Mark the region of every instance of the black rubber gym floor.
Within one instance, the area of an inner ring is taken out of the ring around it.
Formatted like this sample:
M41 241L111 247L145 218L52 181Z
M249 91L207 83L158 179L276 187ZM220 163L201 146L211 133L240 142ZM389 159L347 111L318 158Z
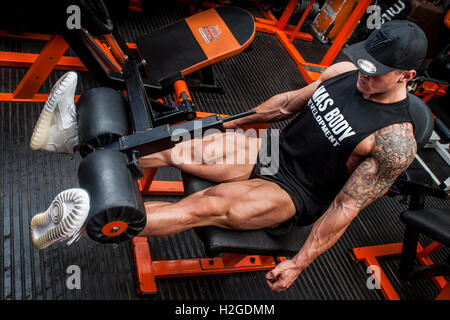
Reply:
M28 147L32 131L43 105L35 103L10 103L0 102L0 300L9 299L137 299L133 256L129 242L116 245L102 245L85 238L71 246L59 244L41 251L35 250L30 241L29 222L35 213L45 211L53 199L61 190L78 186L76 172L80 159L78 155L73 158L42 151L33 151ZM353 263L349 250L356 247L402 241L404 226L399 219L399 213L407 207L397 199L383 197L360 213L337 244L317 259L299 278L289 290L281 293L272 293L265 283L265 272L259 272L157 280L158 292L154 300L206 300L210 299L279 300L354 300L358 299L383 300L381 291L368 289L366 283L369 276L363 263ZM215 64L213 68L216 79L224 90L225 94L192 92L192 96L198 110L203 111L234 114L255 106L276 94L304 86L305 82L294 63L275 36L257 32L251 50ZM162 8L145 7L143 13L124 11L115 17L116 27L124 39L128 41L189 15L184 5L170 4ZM204 257L203 247L191 230L178 235L165 238L149 239L153 260ZM438 293L431 280L404 282L397 279L398 258L381 259L382 266L402 299L432 300ZM37 41L0 38L0 50L38 53L45 43ZM0 68L1 92L13 92L27 70L15 68ZM66 282L68 276L67 267L77 265L81 271L81 289L68 289ZM439 179L449 175L449 168L442 164L439 156L431 154L425 160L431 168L439 168ZM80 72L77 93L82 93L88 88L97 86L91 74ZM174 169L161 169L156 178L162 180L180 180L180 173ZM63 71L53 71L39 92L48 93ZM428 207L449 207L448 203L430 198L425 202ZM145 197L146 200L178 201L178 197ZM441 263L450 251L443 250L432 258ZM422 245L430 244L430 240L422 236ZM285 122L271 127L282 128ZM258 14L254 8L248 8L254 14Z

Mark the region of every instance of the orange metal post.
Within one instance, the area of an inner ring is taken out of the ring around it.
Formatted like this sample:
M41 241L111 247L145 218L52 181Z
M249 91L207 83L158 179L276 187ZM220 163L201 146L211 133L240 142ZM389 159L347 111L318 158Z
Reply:
M276 19L270 11L266 13L259 4L259 7L266 19L255 18L256 31L274 34L272 33L282 32L294 39L294 38L306 41L312 41L313 38L310 34L299 32L298 31L302 24L298 24L299 27L296 31L296 27L287 24L299 0L290 0L283 13L279 20ZM316 0L310 0L313 2ZM306 20L306 15L304 15L304 16Z
M302 26L315 2L315 0L311 0L308 6L302 16L299 22L294 30L294 32L289 39L290 42L292 42L294 38L295 33L298 33Z
M119 46L117 42L112 34L105 34L104 37L106 41L109 46L112 53L117 60L120 64L121 65L125 62L126 58L126 56L122 50Z
M12 97L19 99L31 99L36 93L58 62L68 48L68 45L61 36L55 34L48 42L35 62L28 71L14 92Z
M277 29L279 30L283 30L287 24L287 23L292 15L299 1L297 0L290 0L285 9L276 26Z
M330 66L345 43L357 25L359 21L365 12L372 1L373 0L360 0L348 19L347 21L337 35L332 46L329 49L324 57L320 63L321 65Z
M155 276L152 269L152 262L150 253L150 249L147 238L140 237L136 237L131 240L132 242L133 253L135 261L136 272L138 283L138 288L137 290L139 294L150 293L156 293L157 291Z
M183 80L177 80L174 84L175 98L177 103L180 104L183 100L183 94L185 94L187 99L190 101L192 101L188 88L185 81Z
M298 51L287 37L286 34L280 31L277 31L276 34L277 37L290 55L296 64L298 68L305 80L308 84L312 82L313 81L309 73L304 66L307 63Z

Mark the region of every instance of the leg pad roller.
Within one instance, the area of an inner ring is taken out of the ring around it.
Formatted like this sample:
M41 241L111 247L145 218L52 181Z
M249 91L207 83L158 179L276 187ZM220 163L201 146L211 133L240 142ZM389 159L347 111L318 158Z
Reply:
M136 179L128 168L128 157L123 153L115 150L105 149L99 149L90 154L81 161L78 170L78 177L80 187L88 191L91 200L90 207L90 211L87 219L86 228L87 233L91 239L104 243L116 243L133 238L145 227L146 221L145 207L138 186Z
M77 104L77 108L79 144L79 151L82 157L86 156L97 148L101 147L118 140L121 136L125 136L131 134L130 115L129 107L124 97L117 91L110 88L102 87L98 87L89 90L80 97Z

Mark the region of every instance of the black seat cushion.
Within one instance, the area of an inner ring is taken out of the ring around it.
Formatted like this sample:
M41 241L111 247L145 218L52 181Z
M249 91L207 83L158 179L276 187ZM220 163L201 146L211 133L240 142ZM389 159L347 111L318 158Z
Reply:
M218 15L237 42L236 43L240 46L235 48L230 52L226 50L223 52L207 56L191 30L192 24L187 24L189 19L197 21L202 19L195 15L179 21L141 37L136 40L136 45L141 58L145 60L145 68L149 76L150 80L162 82L180 73L187 75L187 69L192 70L190 72L222 60L243 50L253 38L255 30L255 25L253 16L246 11L237 7L218 7L218 8L208 10L214 10ZM218 37L217 39L227 39L224 37ZM205 20L207 25L210 20ZM220 36L220 30L216 29Z
M408 210L402 213L401 220L407 224L412 226L421 232L427 235L436 241L446 246L450 246L450 209L445 209L425 208L427 209L415 210Z
M194 228L205 247L205 252L208 257L214 257L224 253L236 253L258 255L264 255L293 256L299 251L309 235L312 226L298 226L291 219L276 228L270 229L243 231L224 229L216 227L206 227ZM183 172L182 175L185 195L189 195L209 187L216 185L216 183L193 176Z

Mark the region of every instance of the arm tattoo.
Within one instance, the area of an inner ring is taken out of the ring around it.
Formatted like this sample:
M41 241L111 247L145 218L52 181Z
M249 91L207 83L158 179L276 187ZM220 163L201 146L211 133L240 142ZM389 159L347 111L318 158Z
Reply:
M358 166L349 179L343 189L344 193L354 199L358 208L362 209L385 193L400 174L407 169L413 160L417 149L415 141L410 124L405 123L400 124L395 124L379 130L374 134L375 142L371 155L367 158Z

